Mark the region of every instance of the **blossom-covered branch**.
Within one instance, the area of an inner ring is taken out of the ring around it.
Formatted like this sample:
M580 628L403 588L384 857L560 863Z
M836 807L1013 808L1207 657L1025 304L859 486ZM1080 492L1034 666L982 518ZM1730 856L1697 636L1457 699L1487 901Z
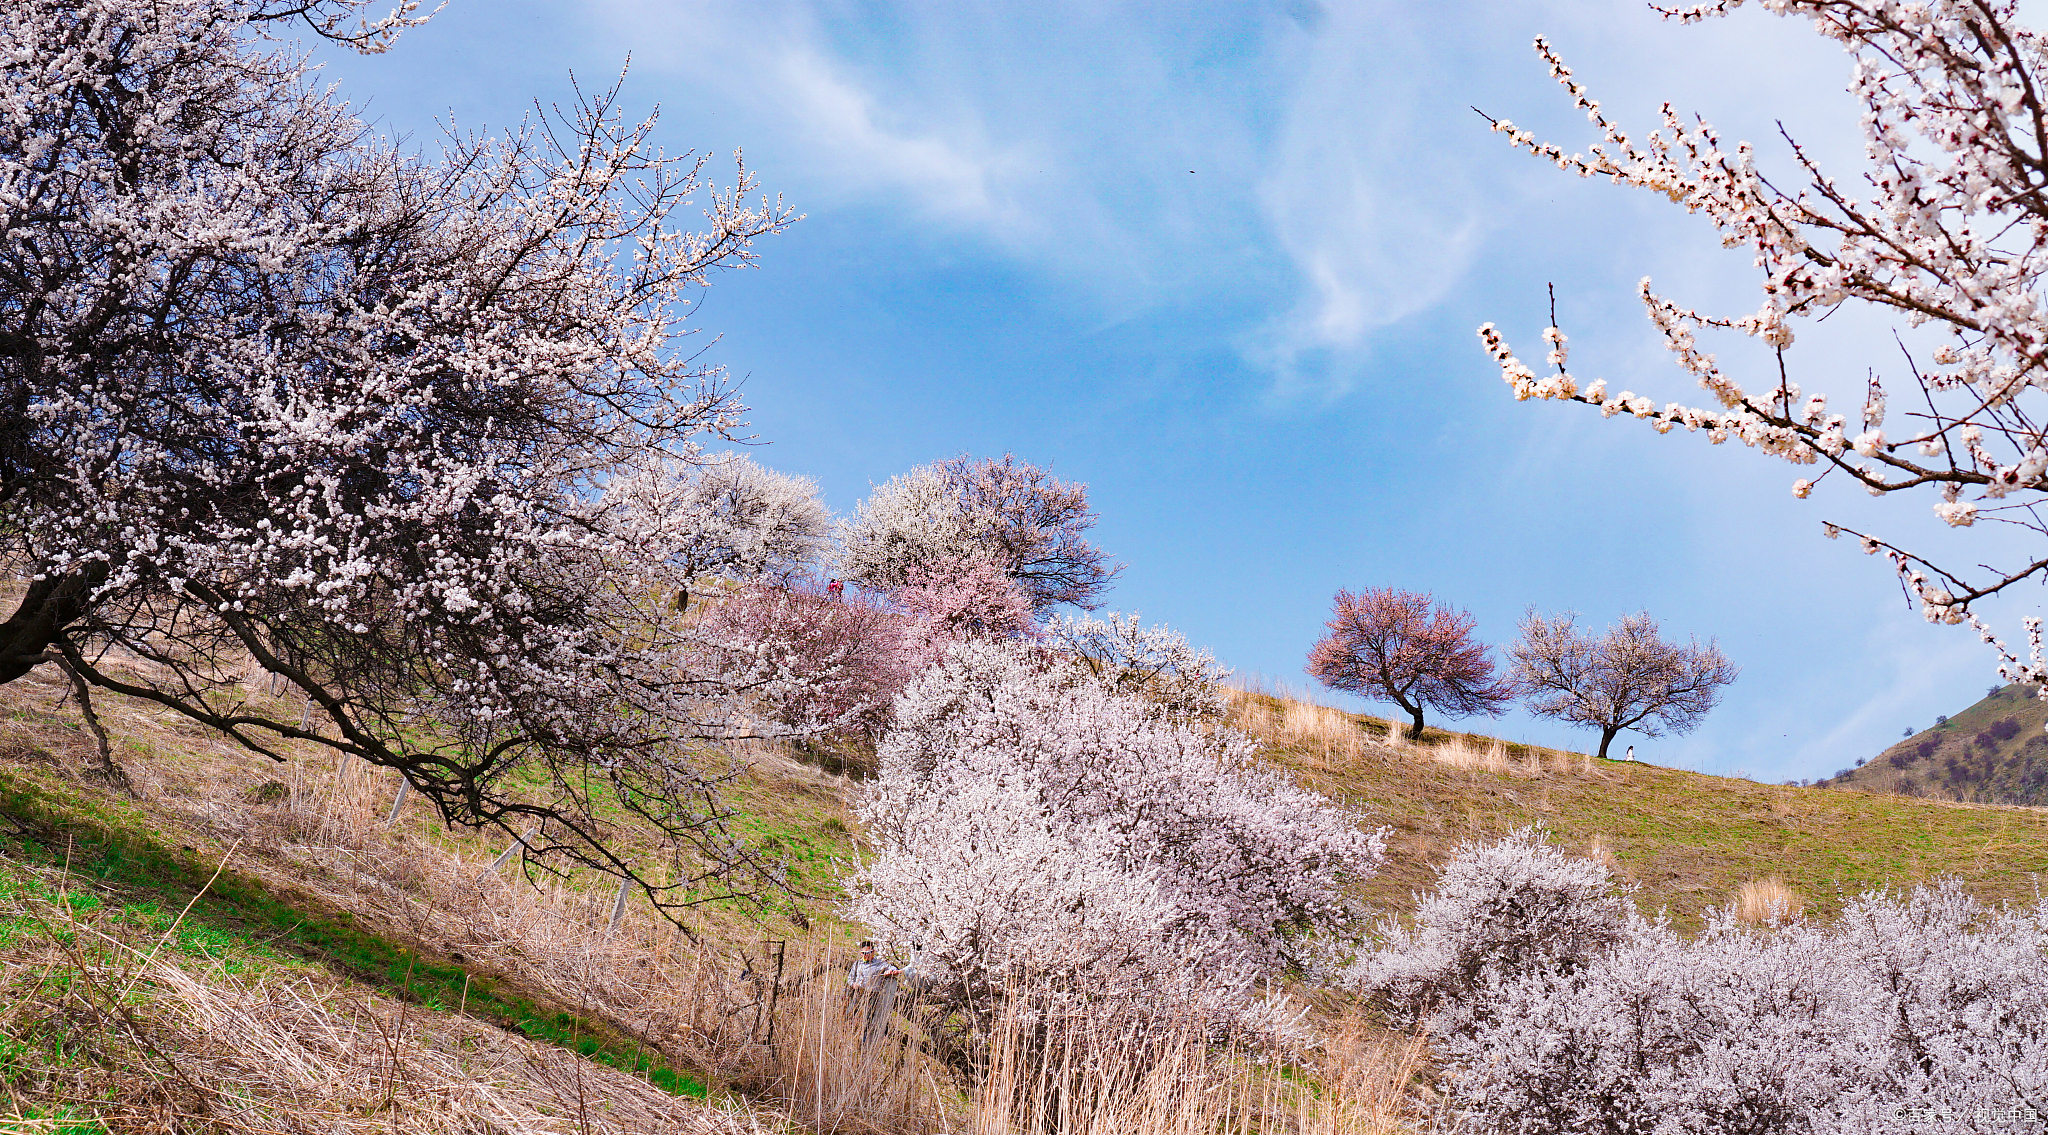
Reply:
M2015 4L1968 0L1899 4L1872 0L1762 0L1767 11L1808 18L1819 33L1843 44L1853 59L1849 90L1861 105L1865 165L1857 185L1837 179L1792 145L1803 188L1780 189L1759 172L1747 142L1727 148L1713 128L1665 106L1660 127L1639 140L1610 118L1546 40L1535 48L1602 140L1575 154L1500 119L1492 128L1561 170L1656 192L1714 224L1727 247L1749 247L1763 273L1761 305L1752 313L1707 316L1641 285L1645 308L1681 367L1715 397L1711 407L1664 404L1572 374L1564 331L1548 327L1543 373L1522 361L1492 323L1479 333L1518 398L1566 399L1646 420L1662 433L1681 426L1851 479L1875 495L1924 490L1941 520L1961 529L1994 519L2048 538L2048 520L2037 511L2048 485L2048 314L2038 290L2048 256L2048 57L2039 33L2018 24ZM1841 403L1802 391L1789 370L1795 319L1820 317L1851 301L1876 306L1937 341L1889 382L1874 369L1865 389ZM1916 553L1892 555L1902 582L1931 622L1970 622L1999 652L2008 679L2041 683L2048 671L2005 648L1971 611L1971 603L2048 572L2048 558L2032 556L1978 570L1938 567ZM1726 372L1701 339L1710 332L1752 336L1774 352L1777 365L1759 382ZM1686 22L1724 14L1741 0L1724 0L1665 13ZM1893 410L1887 386L1912 390L1911 408ZM1819 476L1796 480L1794 495L1807 497Z

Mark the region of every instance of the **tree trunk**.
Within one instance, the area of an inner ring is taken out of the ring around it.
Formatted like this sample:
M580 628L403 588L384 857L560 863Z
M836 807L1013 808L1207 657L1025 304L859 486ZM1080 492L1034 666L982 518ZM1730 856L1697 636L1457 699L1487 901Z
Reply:
M0 685L11 682L48 660L44 652L62 636L65 627L87 614L87 596L107 577L106 565L95 563L85 570L31 581L16 611L0 626Z
M1412 724L1404 733L1404 737L1411 741L1420 741L1423 735L1424 727L1423 707L1418 703L1412 706L1403 706L1402 708L1408 709L1412 717Z
M1619 731L1619 726L1603 728L1597 756L1603 759L1607 758L1610 744Z

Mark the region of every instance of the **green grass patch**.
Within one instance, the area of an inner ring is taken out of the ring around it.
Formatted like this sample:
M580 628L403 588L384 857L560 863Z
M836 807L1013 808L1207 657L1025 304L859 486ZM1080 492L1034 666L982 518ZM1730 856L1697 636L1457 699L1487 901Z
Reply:
M309 909L283 900L252 877L203 859L196 848L167 846L129 820L131 810L59 799L10 770L0 770L0 814L12 822L14 834L0 837L0 854L53 866L131 896L122 912L168 928L193 895L201 895L177 926L175 949L231 967L246 967L293 957L325 965L392 997L444 1011L455 1011L577 1052L586 1057L644 1077L673 1094L708 1098L707 1084L685 1071L669 1067L604 1023L551 1007L450 961L428 956L359 926L349 912ZM65 897L72 903L102 901L82 890ZM12 923L0 923L0 936L29 931Z

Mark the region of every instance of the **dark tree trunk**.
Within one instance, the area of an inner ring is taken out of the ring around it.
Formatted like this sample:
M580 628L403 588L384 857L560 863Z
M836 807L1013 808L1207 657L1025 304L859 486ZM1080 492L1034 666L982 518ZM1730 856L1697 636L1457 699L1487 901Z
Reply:
M107 575L105 565L93 565L95 569L33 580L16 611L0 626L0 684L5 684L23 676L47 659L45 651L60 639L65 628L87 613L89 595Z
M1603 759L1607 758L1610 744L1619 731L1619 726L1603 728L1597 756Z
M1403 705L1402 707L1410 712L1412 719L1412 723L1408 729L1404 731L1404 737L1411 741L1418 741L1422 739L1424 728L1424 718L1422 706L1418 703L1414 705Z

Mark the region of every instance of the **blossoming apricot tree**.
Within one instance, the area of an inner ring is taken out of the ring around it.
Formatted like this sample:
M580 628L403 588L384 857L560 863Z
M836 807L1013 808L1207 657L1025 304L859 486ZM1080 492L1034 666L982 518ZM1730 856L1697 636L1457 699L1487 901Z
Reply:
M698 439L734 430L741 410L720 373L672 350L690 294L718 269L751 264L750 242L796 220L780 203L747 203L751 174L715 188L701 158L665 156L650 143L654 123L622 116L615 87L502 138L452 137L437 161L383 143L313 78L306 57L263 38L275 20L302 15L323 33L377 51L413 22L412 6L348 30L365 0L20 0L0 15L0 435L0 542L28 588L0 629L0 683L57 664L91 687L146 700L282 760L281 740L312 742L398 771L452 823L540 829L527 845L644 882L660 903L688 902L767 869L727 827L706 753L752 727L744 695L791 679L771 665L738 665L660 601L684 585L703 510L652 507L646 475L699 457ZM661 834L659 853L626 860L600 817L614 807ZM305 708L253 699L241 680L253 671L283 677Z
M1412 716L1405 734L1411 741L1423 736L1425 707L1452 715L1497 714L1513 692L1494 678L1494 666L1485 645L1472 636L1474 624L1469 613L1437 604L1428 593L1412 593L1389 587L1357 592L1337 591L1325 635L1312 646L1306 670L1326 686L1397 705Z
M1599 635L1577 629L1573 612L1547 617L1530 610L1524 618L1519 639L1508 647L1511 686L1536 714L1600 730L1598 756L1605 759L1614 736L1628 728L1652 737L1690 732L1715 705L1722 689L1740 674L1713 641L1681 643L1663 641L1657 623L1646 612L1628 615Z
M1565 399L1645 420L1660 432L1704 429L1715 443L1733 439L1795 464L1822 468L1791 487L1803 499L1820 478L1836 471L1877 495L1924 491L1940 519L1962 529L1993 520L2048 538L2048 519L2037 511L2048 485L2048 315L2040 291L2048 249L2048 42L2017 22L2017 4L1990 0L1761 0L1771 13L1809 18L1818 32L1843 44L1853 59L1849 90L1861 104L1867 166L1853 182L1836 179L1793 146L1804 189L1781 189L1758 170L1747 142L1728 148L1712 128L1665 105L1661 127L1639 140L1610 119L1546 40L1535 49L1603 138L1580 155L1499 119L1493 128L1562 170L1650 190L1709 220L1728 247L1748 246L1763 272L1762 302L1752 314L1704 315L1641 284L1642 301L1680 366L1715 397L1711 408L1666 404L1572 374L1563 330L1547 328L1547 374L1522 362L1492 323L1478 332L1518 398ZM1803 392L1790 375L1794 320L1819 318L1850 302L1885 310L1939 345L1905 363L1903 381L1872 376L1861 396L1838 410L1824 394ZM1886 555L1930 622L1970 623L1998 653L2008 681L2048 682L2039 619L2026 620L2030 656L2020 659L1971 611L1973 603L2048 572L2048 555L2037 550L1982 570L1935 565L1924 554L1853 531L1871 554ZM1775 353L1775 372L1748 383L1725 371L1701 340L1708 332L1754 337ZM1742 0L1721 0L1665 12L1685 23L1724 14ZM1892 414L1887 385L1911 390L1910 408Z
M1222 1027L1260 1026L1256 981L1301 962L1326 935L1354 936L1361 927L1345 886L1369 873L1382 857L1383 837L1360 828L1359 818L1250 760L1254 743L1241 733L1158 713L1155 705L1115 691L1030 644L975 641L960 644L911 682L896 704L896 724L880 746L881 775L859 812L877 851L856 882L852 916L883 934L919 944L919 969L933 999L971 1037L1021 994L1087 1008L1096 1024L1143 1030L1147 1021L1196 1019Z
M957 562L985 559L995 564L1022 589L1034 614L1064 603L1090 609L1122 568L1084 537L1099 518L1087 506L1086 485L1058 480L1048 470L1008 455L999 460L962 456L914 469L883 484L839 526L845 577L881 591L904 585L912 569L947 570Z

